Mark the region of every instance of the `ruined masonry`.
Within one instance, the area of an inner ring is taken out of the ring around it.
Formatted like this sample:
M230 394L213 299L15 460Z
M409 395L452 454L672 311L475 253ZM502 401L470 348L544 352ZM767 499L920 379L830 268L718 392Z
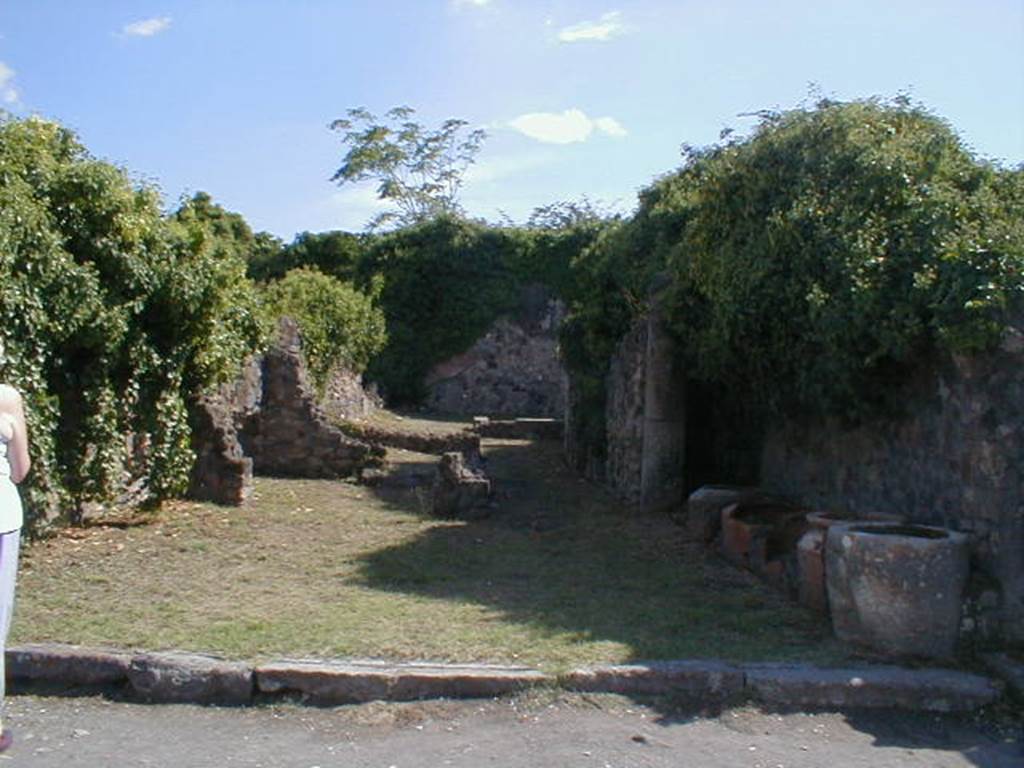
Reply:
M566 375L557 351L558 331L566 308L541 285L525 287L521 294L518 311L512 316L499 318L487 333L465 352L435 366L427 375L426 382L428 392L424 405L436 412L465 415L550 417L561 418L565 410L564 392Z
M193 431L193 447L197 455L188 494L193 498L228 504L241 504L251 491L253 472L270 475L333 478L357 475L364 468L378 464L382 455L380 449L346 435L329 423L318 403L302 358L300 337L295 323L286 318L280 323L278 343L260 358L250 360L237 380L202 398L190 408Z

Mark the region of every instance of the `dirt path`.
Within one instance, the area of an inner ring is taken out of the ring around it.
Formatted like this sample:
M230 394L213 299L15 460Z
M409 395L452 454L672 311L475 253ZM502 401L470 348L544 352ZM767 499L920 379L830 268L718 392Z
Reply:
M1018 768L1024 760L1020 742L966 721L930 716L885 713L865 715L807 714L773 715L750 709L731 710L714 719L665 718L656 712L610 696L568 700L374 705L325 710L293 706L231 710L185 706L149 706L114 703L101 699L60 699L20 696L9 699L7 717L19 740L12 751L0 757L0 764L31 768L105 768L109 767L242 768L413 768L501 766L508 768L578 766L602 768L679 766L773 768L805 768L828 766L884 768L888 766Z

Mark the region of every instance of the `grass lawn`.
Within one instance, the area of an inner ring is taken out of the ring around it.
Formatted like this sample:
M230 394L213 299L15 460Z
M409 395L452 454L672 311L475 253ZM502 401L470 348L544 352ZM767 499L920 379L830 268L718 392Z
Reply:
M484 451L496 489L496 508L488 519L471 523L430 518L428 477L437 458L390 450L396 479L376 489L343 482L258 478L254 499L244 509L185 502L170 505L138 525L74 528L24 548L11 643L50 641L144 649L186 649L256 660L280 656L353 657L523 663L554 672L582 663L697 657L736 660L806 660L824 663L843 661L847 650L832 638L826 622L685 540L682 529L663 517L644 516L620 505L602 490L573 476L563 465L557 443L488 440Z

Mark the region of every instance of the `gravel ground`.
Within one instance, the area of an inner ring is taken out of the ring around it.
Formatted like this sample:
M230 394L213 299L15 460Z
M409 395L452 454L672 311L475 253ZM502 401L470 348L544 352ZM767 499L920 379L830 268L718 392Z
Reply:
M552 696L548 699L367 705L329 709L289 705L235 709L190 706L151 706L114 702L101 698L10 697L5 722L15 731L16 745L0 758L0 764L29 768L130 768L136 766L283 768L412 768L495 765L511 768L570 766L602 768L678 766L771 768L854 767L884 768L888 766L1019 768L1024 762L1018 726L997 726L993 720L890 712L798 714L772 714L749 708L729 710L717 717L675 717L617 696Z

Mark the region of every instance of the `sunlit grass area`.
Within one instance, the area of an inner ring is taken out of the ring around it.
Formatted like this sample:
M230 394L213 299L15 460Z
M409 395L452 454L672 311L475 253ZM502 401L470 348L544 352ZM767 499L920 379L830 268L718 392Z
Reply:
M436 457L392 450L393 479L377 489L336 481L257 479L255 498L243 509L181 502L168 507L141 524L74 529L24 548L12 642L51 641L145 649L187 649L255 660L278 656L359 657L524 663L554 672L581 663L677 658L838 661L846 656L823 620L685 540L682 529L663 516L645 516L618 503L599 488L576 478L562 465L558 444L487 440L484 455L497 492L490 517L472 522L433 519L430 514L429 475Z

